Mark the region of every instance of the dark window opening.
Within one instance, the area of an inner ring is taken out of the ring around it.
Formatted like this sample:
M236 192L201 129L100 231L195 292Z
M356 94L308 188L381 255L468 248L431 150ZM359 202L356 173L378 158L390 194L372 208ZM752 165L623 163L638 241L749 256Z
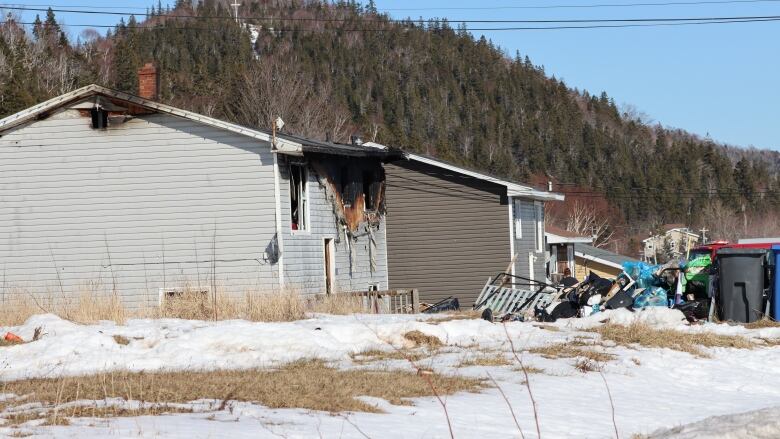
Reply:
M351 198L350 189L349 168L343 165L340 169L339 180L340 188L340 193L342 197L342 201L345 207L347 208L351 207L353 199Z
M307 178L307 174L305 166L301 165L290 165L290 198L291 230L308 230L307 205L307 188L306 184Z
M108 112L102 109L96 108L91 109L91 125L93 129L104 129L108 127Z
M362 181L363 185L363 192L365 204L365 209L371 211L376 209L375 191L373 190L375 182L373 173L367 171L363 173L363 177Z

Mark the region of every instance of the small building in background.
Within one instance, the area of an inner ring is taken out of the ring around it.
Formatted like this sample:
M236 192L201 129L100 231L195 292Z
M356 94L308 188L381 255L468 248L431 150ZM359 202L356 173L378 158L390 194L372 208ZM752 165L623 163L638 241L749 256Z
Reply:
M581 281L583 280L592 272L601 277L616 278L622 271L622 263L627 262L638 262L638 260L591 245L594 238L575 233L552 225L547 225L545 234L549 256L548 265L548 275L551 281L556 282L567 274Z
M643 259L648 262L656 263L683 256L691 249L697 245L699 240L699 235L695 233L684 224L667 224L660 227L660 233L654 235L642 240L643 248Z
M549 255L547 271L548 278L554 281L563 277L567 274L574 275L576 266L575 257L575 245L588 244L592 243L593 238L568 231L553 225L547 225L545 233L548 255Z

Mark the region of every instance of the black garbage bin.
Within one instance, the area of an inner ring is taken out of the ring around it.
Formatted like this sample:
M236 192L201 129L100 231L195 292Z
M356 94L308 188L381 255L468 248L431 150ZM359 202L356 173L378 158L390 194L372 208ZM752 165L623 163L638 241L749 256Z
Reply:
M717 255L719 263L719 293L718 302L721 320L732 321L747 323L758 320L763 316L764 308L765 271L766 249L740 248L725 248L718 250Z

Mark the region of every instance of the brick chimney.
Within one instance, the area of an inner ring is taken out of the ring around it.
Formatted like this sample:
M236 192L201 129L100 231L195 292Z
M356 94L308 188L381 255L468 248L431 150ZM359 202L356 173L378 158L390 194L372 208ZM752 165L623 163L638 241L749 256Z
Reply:
M140 97L151 100L157 100L158 96L158 90L159 80L156 68L153 63L147 63L138 70L138 80L139 86L138 93Z

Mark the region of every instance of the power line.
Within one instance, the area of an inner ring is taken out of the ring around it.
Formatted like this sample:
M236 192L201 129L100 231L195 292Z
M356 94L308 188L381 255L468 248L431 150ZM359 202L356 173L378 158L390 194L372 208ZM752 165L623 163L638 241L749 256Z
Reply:
M586 9L609 8L653 7L714 5L745 4L778 3L780 0L712 0L710 1L683 1L661 2L613 3L581 4L532 5L518 6L491 6L469 7L421 7L399 8L380 8L379 11L433 11L444 10L461 11L508 10L561 9ZM66 7L75 8L102 9L110 10L133 9L141 11L148 10L148 8L128 5L118 6L72 5ZM9 6L31 6L56 7L48 3L2 3L0 7Z
M543 5L509 6L499 6L491 7L487 6L479 7L432 7L410 8L385 8L379 10L383 11L423 11L446 10L517 10L540 9L584 9L607 8L646 7L673 6L714 5L737 4L768 3L773 3L780 2L780 0L724 0L716 1L683 1L671 2L649 3L636 3L618 4L612 3L579 5L573 4Z
M556 26L526 27L503 27L481 28L469 28L465 30L482 32L497 31L520 31L555 30L602 29L656 27L723 24L773 22L780 21L780 15L769 18L755 19L746 19L682 22L640 23L616 24ZM320 32L325 31L348 32L391 32L399 30L395 28L326 28L322 29L316 28L311 29L303 28L274 28L269 30L284 32ZM137 25L127 29L163 30L170 29L180 30L213 31L214 28L183 26L143 25ZM62 26L71 27L104 28L113 29L118 25L86 24L73 24L63 23ZM23 22L12 20L0 21L0 24L12 23L20 25L34 25L34 22Z
M484 24L491 23L500 24L504 23L529 24L553 24L621 23L645 22L649 23L662 22L688 22L764 20L779 19L780 15L759 15L757 16L725 16L703 17L671 17L649 18L583 19L528 19L520 20L498 19L477 19L453 20L452 23L480 23ZM213 19L279 21L329 23L345 23L355 21L354 18L322 18L300 17L248 16L229 15L225 16L204 16L161 14L161 18L179 18L204 20ZM122 16L135 14L126 11L122 12L66 9L57 9L51 8L52 12L94 15L118 15ZM406 24L418 22L416 20L406 19L367 19L361 17L359 21L400 24ZM36 8L12 6L3 9L38 12L47 12L49 8Z

